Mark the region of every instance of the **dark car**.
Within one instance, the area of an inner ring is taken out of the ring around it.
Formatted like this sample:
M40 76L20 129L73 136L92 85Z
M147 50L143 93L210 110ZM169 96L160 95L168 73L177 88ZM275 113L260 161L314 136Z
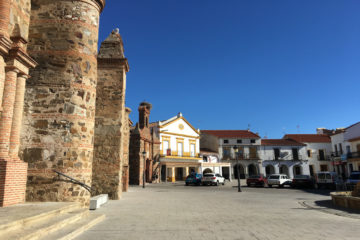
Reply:
M246 179L247 185L248 187L257 186L264 187L266 182L266 178L262 175L253 175Z
M349 190L353 190L356 184L360 182L360 172L352 172L346 182L346 185Z
M291 185L291 187L296 188L314 188L315 184L315 179L313 178L309 175L295 175L293 179Z
M192 173L186 177L185 183L187 186L191 184L198 185L200 185L201 184L202 174L194 173Z

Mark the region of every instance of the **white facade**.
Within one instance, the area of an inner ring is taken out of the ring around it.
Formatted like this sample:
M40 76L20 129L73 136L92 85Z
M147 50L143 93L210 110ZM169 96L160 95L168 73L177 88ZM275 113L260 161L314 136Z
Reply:
M201 147L205 147L216 151L219 153L220 163L226 163L231 164L231 169L229 173L229 178L232 179L237 178L237 164L239 164L240 172L240 177L245 178L251 175L261 174L261 160L259 156L259 149L261 142L260 137L253 133L249 131L245 130L203 130L201 136ZM231 132L236 132L234 136L228 137L216 136L216 131ZM237 148L237 156L235 153L234 146L238 147Z
M322 171L333 171L333 167L331 165L331 158L332 148L331 143L313 143L315 142L307 143L305 141L306 147L306 151L307 157L309 161L310 175L314 176L317 172Z
M265 145L267 146L261 146L260 155L262 160L261 171L266 175L275 174L279 174L279 173L288 175L288 177L293 178L295 174L296 176L301 174L306 175L310 174L309 170L309 166L307 158L306 150L305 146L271 146ZM275 149L279 149L280 154L277 160L275 154ZM293 152L293 148L297 149L298 157L294 157Z

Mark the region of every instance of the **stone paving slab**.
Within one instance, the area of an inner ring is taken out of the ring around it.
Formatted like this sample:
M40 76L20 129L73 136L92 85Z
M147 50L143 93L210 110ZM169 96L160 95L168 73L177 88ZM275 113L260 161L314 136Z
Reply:
M327 192L306 191L286 188L244 188L242 193L237 192L236 184L228 184L224 186L213 187L207 186L187 187L182 183L175 184L162 184L150 185L143 189L139 187L132 187L128 193L124 193L121 201L111 201L98 211L106 215L106 220L76 238L80 240L103 239L197 239L259 239L263 240L270 239L302 239L324 239L328 240L349 239L359 239L360 229L360 221L357 219L334 215L314 210L299 204L299 202L323 201L331 199Z

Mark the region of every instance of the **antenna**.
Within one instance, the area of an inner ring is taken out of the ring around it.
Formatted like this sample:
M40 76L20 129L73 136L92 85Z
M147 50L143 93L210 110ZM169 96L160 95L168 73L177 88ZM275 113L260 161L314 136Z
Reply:
M299 124L295 127L297 127L297 133L300 133L300 125Z
M250 130L251 125L252 124L248 123L248 129L246 130Z

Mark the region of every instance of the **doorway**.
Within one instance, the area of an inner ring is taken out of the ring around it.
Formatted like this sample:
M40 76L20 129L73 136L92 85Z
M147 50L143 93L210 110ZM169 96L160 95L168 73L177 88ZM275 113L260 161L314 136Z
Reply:
M164 182L166 181L166 165L162 165L161 168L161 181Z
M175 180L178 181L182 181L183 179L183 171L184 173L183 168L179 168L181 167L177 168L176 169Z

